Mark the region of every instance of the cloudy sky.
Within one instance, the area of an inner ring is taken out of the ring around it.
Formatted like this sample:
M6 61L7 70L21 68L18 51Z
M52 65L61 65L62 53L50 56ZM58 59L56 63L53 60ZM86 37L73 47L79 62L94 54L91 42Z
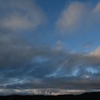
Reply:
M89 90L100 89L100 4L99 0L0 0L0 89L4 90L5 88L10 90L15 89L43 89L50 88L54 89L85 90Z

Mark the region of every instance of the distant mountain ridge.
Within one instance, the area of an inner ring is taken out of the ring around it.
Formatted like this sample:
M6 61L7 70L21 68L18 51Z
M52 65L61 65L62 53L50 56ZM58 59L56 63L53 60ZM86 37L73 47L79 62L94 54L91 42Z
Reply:
M60 89L53 89L47 88L49 89L19 89L21 90L17 89L4 89L0 91L0 95L58 95L71 94L80 94L86 92L85 90L74 90Z
M60 95L69 95L70 94L77 95L90 92L100 92L100 90L76 90L62 89L57 89L47 88L45 89L0 89L0 94L1 96L14 95L57 95L55 96Z
M4 96L0 96L0 100L100 100L100 92L93 92L91 93L86 93L79 95L63 95L55 96L51 96L37 95L18 95Z

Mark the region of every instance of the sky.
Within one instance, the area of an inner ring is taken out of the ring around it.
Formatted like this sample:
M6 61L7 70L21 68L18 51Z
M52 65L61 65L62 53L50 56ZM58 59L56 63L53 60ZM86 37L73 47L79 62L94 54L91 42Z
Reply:
M48 88L52 90L52 89L57 90L59 89L64 90L76 90L85 91L100 90L100 26L100 0L23 0L0 0L0 94L5 94L5 88L13 94L13 90L17 90L21 92L28 89L27 93L31 91L31 89L35 90L36 89L40 90L43 89L48 90Z

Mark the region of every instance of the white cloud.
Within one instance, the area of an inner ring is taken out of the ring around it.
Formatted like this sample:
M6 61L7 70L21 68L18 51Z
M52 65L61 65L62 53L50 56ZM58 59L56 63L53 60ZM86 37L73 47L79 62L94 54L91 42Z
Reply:
M99 13L100 11L100 3L98 3L94 9L95 14L96 13Z
M34 29L45 21L45 17L44 13L41 9L41 8L36 5L36 4L31 1L33 0L25 0L23 3L23 0L10 0L8 1L4 1L4 2L2 1L0 9L3 11L3 14L0 13L1 16L2 14L2 17L0 19L1 26L4 28L6 28L14 30L21 29L19 30Z
M97 47L95 50L90 53L90 55L98 57L100 57L100 47Z
M100 23L100 12L99 14L100 10L100 3L97 4L94 8L84 3L76 2L72 2L69 6L64 8L60 15L60 16L57 21L56 24L57 30L61 31L59 32L65 32L63 33L67 32L71 32L86 30L86 31L91 30L93 26L94 26L98 23Z
M95 22L93 23L96 23L96 26L100 25L100 4L99 2L93 10L92 13L93 18L91 19Z

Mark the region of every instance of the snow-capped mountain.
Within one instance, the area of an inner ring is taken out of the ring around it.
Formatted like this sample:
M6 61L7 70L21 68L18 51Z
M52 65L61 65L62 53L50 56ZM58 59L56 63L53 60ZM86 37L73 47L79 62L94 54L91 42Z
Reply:
M80 94L88 91L84 90L75 90L61 89L56 89L48 88L46 89L0 89L0 95L15 95L13 94L22 95L57 95L70 94L75 94L73 95L77 94Z

